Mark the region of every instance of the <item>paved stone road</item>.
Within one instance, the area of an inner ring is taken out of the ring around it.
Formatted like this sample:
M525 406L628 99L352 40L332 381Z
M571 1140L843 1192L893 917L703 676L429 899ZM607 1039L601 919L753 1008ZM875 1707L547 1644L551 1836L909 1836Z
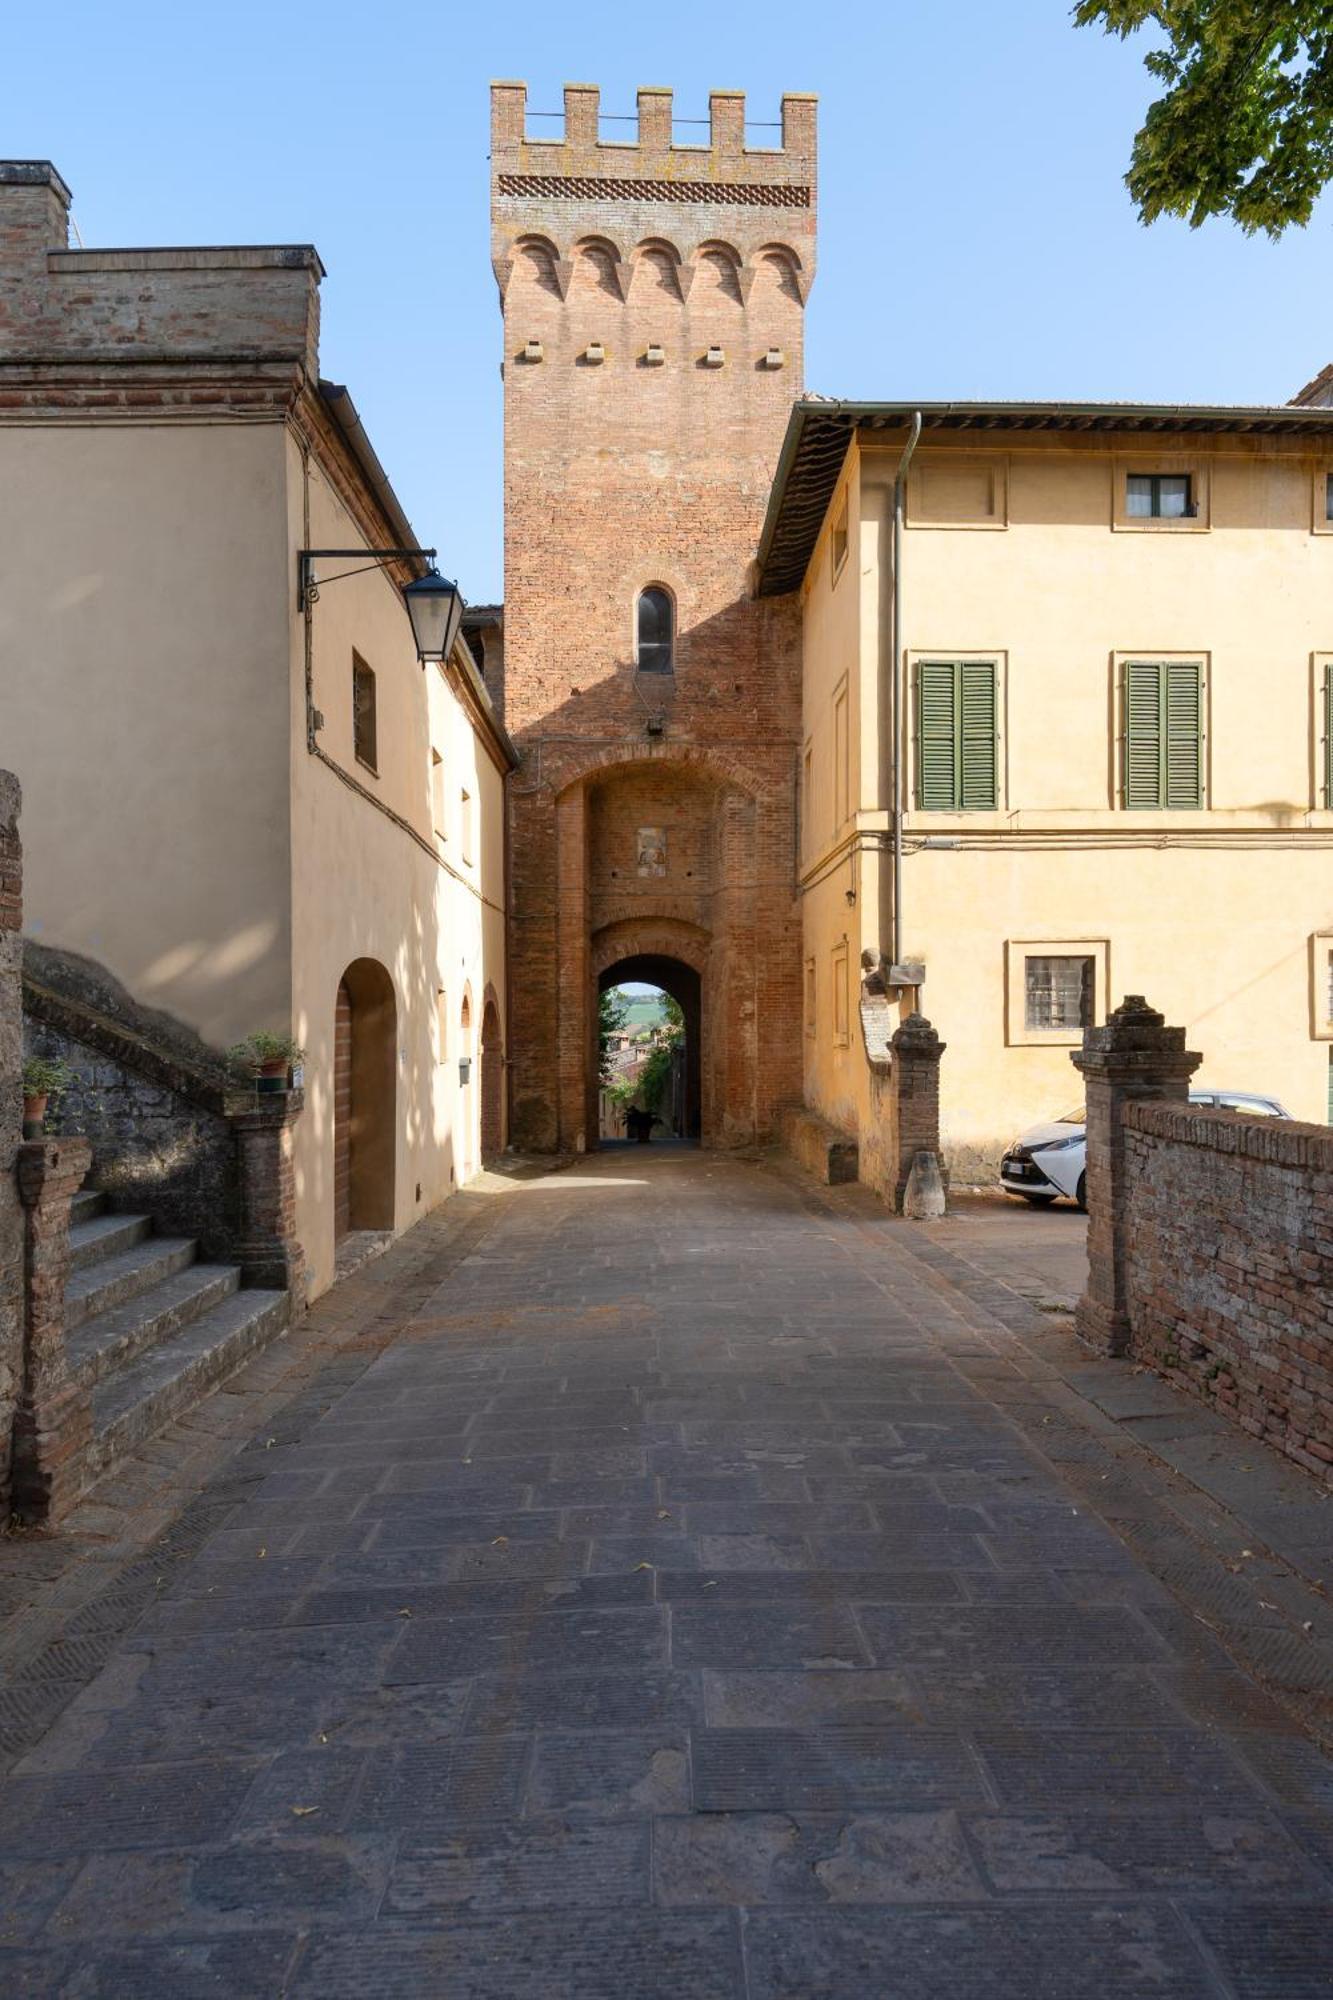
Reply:
M1333 1768L1084 1500L1090 1475L1142 1539L1156 1531L1151 1499L1093 1463L1096 1449L965 1286L952 1293L910 1232L867 1228L757 1166L648 1151L601 1158L504 1195L496 1222L395 1343L321 1405L307 1400L237 1461L262 1475L189 1559L166 1563L159 1597L0 1795L0 1991L7 1996L447 1996L447 2000L775 2000L1137 1996L1326 1999L1333 1974Z

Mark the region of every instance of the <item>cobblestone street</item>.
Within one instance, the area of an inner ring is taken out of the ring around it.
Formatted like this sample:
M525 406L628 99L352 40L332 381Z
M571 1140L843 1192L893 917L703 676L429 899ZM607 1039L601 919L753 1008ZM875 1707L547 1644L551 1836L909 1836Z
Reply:
M448 1996L448 2000L816 2000L999 2000L1006 1995L1325 2000L1333 1954L1333 1768L1316 1744L1333 1692L1333 1619L1317 1586L1333 1535L1314 1485L1237 1436L1223 1455L1245 1475L1263 1540L1171 1462L1170 1440L1200 1434L1161 1385L1080 1354L1022 1243L1065 1229L1053 1257L1059 1294L1078 1270L1078 1217L993 1208L976 1224L895 1225L862 1189L813 1189L773 1166L639 1147L474 1196L486 1214L441 1282L420 1281L394 1337L346 1345L211 1475L179 1531L120 1568L47 1651L48 1671L89 1682L14 1763L0 1795L0 1989L8 1996ZM404 1245L356 1280L385 1313Z

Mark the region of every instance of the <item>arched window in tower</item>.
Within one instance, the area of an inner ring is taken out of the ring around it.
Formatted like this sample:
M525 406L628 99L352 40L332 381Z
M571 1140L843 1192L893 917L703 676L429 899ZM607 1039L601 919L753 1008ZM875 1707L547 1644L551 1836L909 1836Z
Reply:
M637 607L636 664L640 672L670 673L674 671L674 607L670 594L660 586L653 585L644 589L639 596Z

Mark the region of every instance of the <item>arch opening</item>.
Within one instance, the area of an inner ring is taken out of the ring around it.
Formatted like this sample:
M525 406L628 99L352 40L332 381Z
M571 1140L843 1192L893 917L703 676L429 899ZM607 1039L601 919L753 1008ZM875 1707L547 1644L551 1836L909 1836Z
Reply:
M699 1144L702 1125L702 981L698 969L665 954L640 953L617 960L598 975L599 1022L604 1019L603 997L631 987L643 1003L607 1039L612 1045L604 1054L599 1037L598 1145L644 1136L646 1120L648 1136Z
M347 966L337 990L335 1015L334 1108L334 1216L335 1240L357 1230L392 1230L395 1221L397 1025L396 997L390 975L381 963L364 957Z
M481 1031L481 1155L484 1162L497 1156L503 1149L503 1097L504 1063L503 1038L498 1007L489 992L485 1001Z

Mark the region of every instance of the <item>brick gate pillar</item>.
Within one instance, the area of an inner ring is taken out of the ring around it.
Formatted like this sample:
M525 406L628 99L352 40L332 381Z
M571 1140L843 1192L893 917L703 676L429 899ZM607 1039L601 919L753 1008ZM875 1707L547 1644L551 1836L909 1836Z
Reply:
M295 1198L293 1144L294 1126L305 1105L302 1089L257 1097L253 1105L231 1114L230 1121L237 1143L242 1227L234 1251L245 1285L287 1291L295 1313L304 1300L304 1254L295 1233Z
M926 1017L911 1013L890 1036L894 1163L893 1209L900 1214L913 1163L918 1152L930 1153L940 1166L941 1178L945 1178L940 1152L939 1115L939 1075L941 1058L946 1045Z
M12 1504L14 1512L28 1520L55 1523L83 1489L85 1455L92 1436L91 1393L69 1376L65 1336L65 1294L70 1262L69 1231L72 1200L85 1179L91 1159L91 1142L82 1138L33 1140L20 1145L17 1164L19 1190L25 1213L24 1342L22 1384L16 1406L13 1437Z
M1190 1078L1203 1060L1200 1054L1185 1050L1185 1029L1165 1027L1164 1018L1137 995L1127 997L1104 1026L1085 1029L1082 1050L1070 1056L1085 1082L1087 1151L1086 1174L1089 1268L1087 1287L1076 1309L1075 1331L1087 1345L1103 1355L1121 1355L1128 1349L1131 1327L1126 1307L1125 1238L1127 1193L1122 1109L1129 1100L1152 1099L1188 1100Z

